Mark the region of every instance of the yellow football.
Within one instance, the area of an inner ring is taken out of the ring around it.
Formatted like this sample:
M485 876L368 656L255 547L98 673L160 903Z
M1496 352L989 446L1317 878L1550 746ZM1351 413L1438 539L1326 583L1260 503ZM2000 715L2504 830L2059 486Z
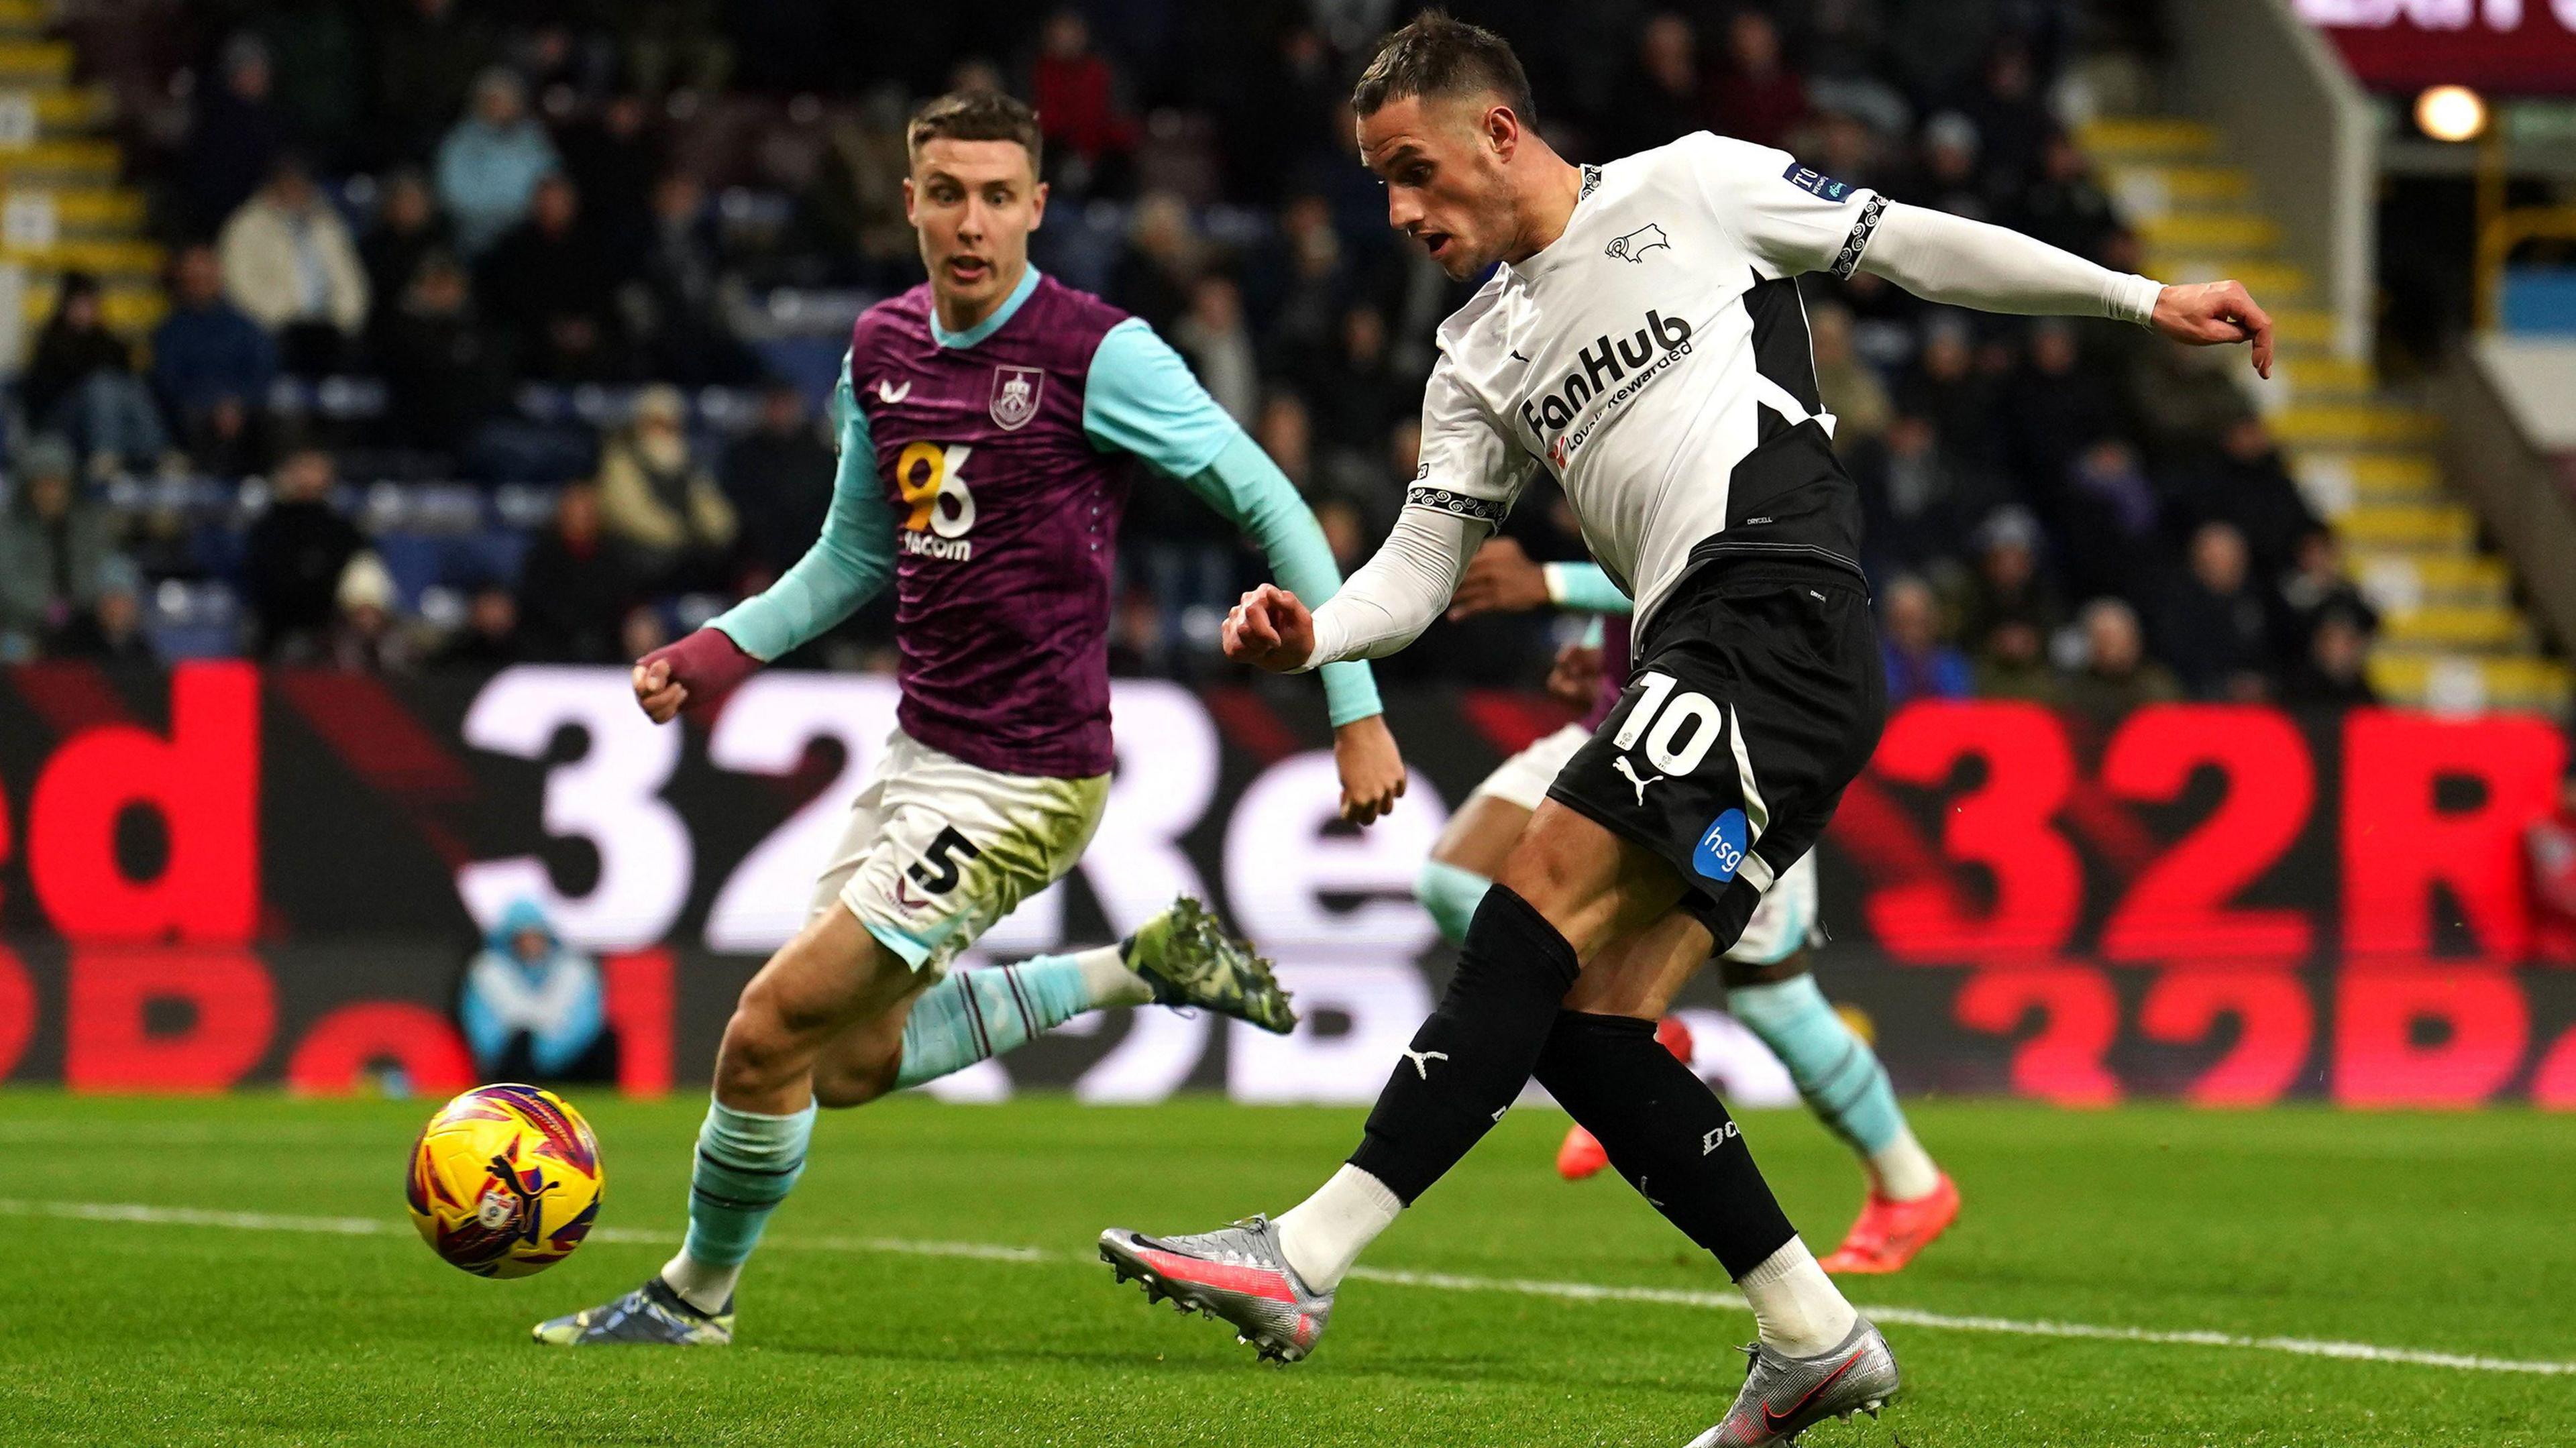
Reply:
M588 1234L599 1212L604 1178L595 1137L580 1113L552 1093L526 1084L495 1084L469 1091L448 1102L424 1127L413 1150L406 1182L407 1205L419 1234L444 1261L484 1277L513 1278L535 1274L568 1256Z

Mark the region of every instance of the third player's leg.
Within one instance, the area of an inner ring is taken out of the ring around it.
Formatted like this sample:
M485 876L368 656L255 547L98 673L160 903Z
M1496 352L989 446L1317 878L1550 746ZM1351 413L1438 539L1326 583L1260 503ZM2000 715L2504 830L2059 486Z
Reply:
M1472 794L1451 817L1416 879L1415 896L1451 944L1460 943L1493 878L1531 818L1532 807L1481 790Z
M1914 1136L1883 1065L1870 1044L1826 999L1810 972L1813 955L1808 942L1818 902L1813 854L1781 873L1742 940L1721 962L1729 1011L1780 1060L1813 1114L1858 1154L1870 1182L1867 1205L1839 1246L1822 1264L1828 1272L1881 1273L1898 1270L1956 1219L1959 1191Z
M1462 943L1479 904L1545 797L1550 783L1590 735L1581 725L1571 725L1538 739L1509 757L1481 782L1448 821L1416 881L1416 895L1450 944Z

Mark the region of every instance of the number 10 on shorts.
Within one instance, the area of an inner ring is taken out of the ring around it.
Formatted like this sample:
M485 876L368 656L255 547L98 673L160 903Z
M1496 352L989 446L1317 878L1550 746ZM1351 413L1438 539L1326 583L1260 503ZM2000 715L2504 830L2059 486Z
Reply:
M1647 760L1657 769L1673 776L1688 775L1697 769L1715 745L1723 730L1723 710L1703 693L1678 689L1678 680L1670 674L1650 671L1641 679L1639 699L1611 741L1623 753L1635 748L1642 737Z

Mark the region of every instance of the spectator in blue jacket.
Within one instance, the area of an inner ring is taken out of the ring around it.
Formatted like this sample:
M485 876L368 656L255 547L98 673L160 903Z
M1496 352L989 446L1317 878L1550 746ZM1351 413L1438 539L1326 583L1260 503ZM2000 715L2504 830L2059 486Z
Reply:
M1966 656L1939 637L1939 608L1933 590L1920 576L1902 573L1891 581L1882 593L1883 645L1888 701L1891 708L1921 698L1952 699L1968 697L1973 691L1973 674Z
M540 906L528 899L513 902L489 931L484 946L470 962L460 994L458 1017L484 1079L603 1079L610 1040L606 1027L601 973L591 957L560 942Z
M559 155L545 127L528 113L524 85L513 72L494 66L477 81L470 110L445 137L437 152L436 181L439 198L453 225L460 251L475 258L526 216L537 181L560 168Z
M233 473L252 469L256 427L279 363L275 344L264 329L224 297L222 272L214 249L201 243L185 247L173 264L172 311L153 332L151 380L167 416L175 422L184 447L200 465L214 472Z

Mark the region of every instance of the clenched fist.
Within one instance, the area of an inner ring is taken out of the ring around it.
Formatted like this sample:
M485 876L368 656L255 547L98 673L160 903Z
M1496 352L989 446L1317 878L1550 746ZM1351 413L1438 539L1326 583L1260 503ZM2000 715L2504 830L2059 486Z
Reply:
M1245 594L1226 619L1220 635L1227 658L1276 673L1297 672L1314 653L1313 615L1292 593L1273 584L1264 584Z

